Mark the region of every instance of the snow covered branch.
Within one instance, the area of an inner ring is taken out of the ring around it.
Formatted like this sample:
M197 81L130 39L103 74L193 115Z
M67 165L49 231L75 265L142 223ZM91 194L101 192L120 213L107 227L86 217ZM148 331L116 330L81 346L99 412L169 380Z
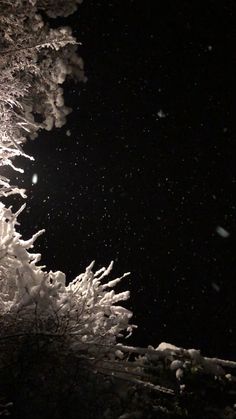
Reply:
M37 136L40 129L50 130L54 127L61 127L66 121L66 117L71 110L64 103L62 85L68 76L76 78L82 81L86 80L83 69L83 61L77 54L78 41L73 37L70 27L60 27L52 29L48 23L44 21L40 13L42 11L49 16L66 16L74 11L81 1L77 0L60 1L56 2L48 0L43 1L31 0L0 0L0 25L1 29L0 38L0 166L10 165L14 170L23 170L15 167L12 162L16 156L22 156L33 159L24 153L21 147L28 137L32 139ZM9 184L9 180L1 177L0 188L0 196L7 196L18 192L25 198L25 191Z
M89 265L83 273L78 276L67 286L65 274L61 272L44 271L45 266L36 266L41 258L40 254L31 253L27 250L33 248L35 240L45 231L42 230L35 234L28 240L22 240L20 235L16 230L17 218L26 205L23 205L15 215L11 210L0 203L0 315L6 319L7 330L13 332L15 327L18 333L23 332L27 333L28 324L32 333L50 333L65 334L68 344L73 348L79 349L80 345L86 343L94 344L101 343L109 345L116 343L116 338L123 336L122 332L126 331L130 334L134 326L129 325L129 321L132 316L132 312L116 303L129 299L129 291L116 294L113 287L129 274L125 273L122 277L108 281L104 281L112 270L113 262L106 268L93 272L94 261ZM3 320L0 336L6 332ZM21 317L22 330L17 321ZM50 329L48 325L51 318Z

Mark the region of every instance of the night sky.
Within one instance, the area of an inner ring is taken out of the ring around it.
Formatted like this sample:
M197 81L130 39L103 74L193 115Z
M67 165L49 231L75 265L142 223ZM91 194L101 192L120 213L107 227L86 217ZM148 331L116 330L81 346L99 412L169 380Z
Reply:
M18 184L27 189L27 208L21 216L19 229L25 239L44 227L46 232L37 242L36 250L43 253L42 261L48 269L65 271L69 282L95 258L97 268L115 261L113 277L131 270L131 276L124 279L118 290L131 289L131 300L125 305L134 311L133 323L139 326L127 343L158 346L159 342L166 341L179 346L200 348L205 355L236 358L236 279L235 270L236 220L236 148L235 139L236 117L236 3L232 1L207 1L203 4L196 1L102 1L85 0L74 17L56 22L71 25L75 34L83 44L78 49L85 62L85 69L88 80L85 84L66 83L65 87L66 104L74 108L66 126L49 133L43 131L37 139L26 144L25 151L35 156L35 162L20 160L26 173L18 175ZM23 200L10 198L16 209ZM38 174L38 182L32 185L32 175Z

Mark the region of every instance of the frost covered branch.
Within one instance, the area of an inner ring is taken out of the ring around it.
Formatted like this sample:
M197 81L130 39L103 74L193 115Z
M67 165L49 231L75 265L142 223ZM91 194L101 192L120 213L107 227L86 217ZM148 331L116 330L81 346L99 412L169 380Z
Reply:
M108 345L115 344L117 338L123 336L122 332L126 331L131 334L133 326L129 325L129 321L132 316L132 312L116 303L129 299L129 291L116 294L113 289L128 273L114 280L104 281L112 270L113 262L106 268L93 272L94 261L89 265L84 272L78 276L67 286L65 274L61 272L44 271L45 266L36 266L41 258L40 254L31 253L27 250L33 248L34 242L45 231L42 230L35 234L28 240L22 240L20 235L16 230L17 218L26 205L23 205L15 215L10 209L1 204L0 209L0 312L3 317L1 328L0 337L7 331L13 333L15 326L17 333L26 332L29 326L31 333L51 333L64 334L70 347L74 349L79 349L80 345L86 343L95 344L102 343ZM17 319L21 318L22 331ZM37 316L37 323L35 319L35 312ZM6 327L4 327L4 318L6 322Z
M66 16L74 11L80 1L72 0L56 2L52 1L22 0L0 0L0 25L1 29L0 38L0 166L10 165L14 170L23 171L15 167L12 162L16 156L22 156L33 159L22 151L22 146L28 138L35 139L40 129L50 130L54 127L61 127L66 121L66 117L71 110L64 104L62 85L68 76L84 81L83 62L77 53L78 42L73 36L70 27L60 27L52 29L49 24L44 21L40 13L42 11L49 16ZM0 186L0 196L7 196L18 192L25 198L25 191L11 185L9 179L1 177Z

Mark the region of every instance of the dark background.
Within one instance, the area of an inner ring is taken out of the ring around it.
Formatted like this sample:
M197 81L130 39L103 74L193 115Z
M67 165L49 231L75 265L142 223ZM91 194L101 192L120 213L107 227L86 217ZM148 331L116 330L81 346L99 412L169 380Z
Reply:
M35 163L24 161L25 174L19 176L18 183L27 188L28 195L27 208L20 217L22 237L27 238L39 229L46 228L46 234L38 240L36 250L43 253L42 261L48 269L65 271L68 281L83 271L94 258L98 268L114 260L114 277L128 271L132 273L117 289L131 289L131 300L125 305L134 311L133 322L140 326L126 343L157 346L163 340L180 346L200 348L204 354L236 359L235 253L236 215L235 187L236 183L235 152L236 104L236 5L234 1L207 1L203 4L196 1L100 1L85 0L74 17L57 22L70 24L82 45L78 49L85 62L87 83L74 85L68 82L65 88L66 104L74 108L66 126L51 133L42 132L37 140L28 142L24 149L35 157ZM216 232L219 225L230 233L228 237L223 237ZM32 186L33 173L38 173L38 183ZM72 135L65 135L68 129Z

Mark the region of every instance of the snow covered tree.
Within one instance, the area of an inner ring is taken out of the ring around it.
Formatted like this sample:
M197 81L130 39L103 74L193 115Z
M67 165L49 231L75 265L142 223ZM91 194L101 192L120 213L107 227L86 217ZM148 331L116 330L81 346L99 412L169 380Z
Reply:
M45 230L38 231L29 240L23 240L18 230L18 218L23 210L24 205L15 213L0 202L0 395L6 395L0 407L0 415L7 414L13 400L14 417L40 418L46 413L50 417L122 419L150 418L236 418L235 405L235 378L233 373L236 363L217 359L208 359L195 349L186 350L163 342L158 347L138 348L121 344L120 338L128 337L136 326L129 323L133 313L119 304L129 298L129 291L117 293L113 289L128 273L119 278L108 280L113 264L94 272L94 261L66 287L65 273L46 271L44 266L38 266L42 255L30 252L36 240ZM77 54L77 42L69 27L50 28L50 19L60 16L65 17L74 12L81 0L0 0L0 166L9 165L15 170L23 171L12 163L17 155L33 159L24 153L23 146L27 139L36 137L41 129L49 130L64 125L69 110L64 103L62 85L68 76L85 81L82 59ZM10 184L10 180L0 175L0 198L17 193L26 198L24 190Z
M66 288L65 275L61 272L45 272L44 267L36 266L40 259L40 254L31 254L27 250L32 247L35 240L43 231L36 233L30 240L24 241L16 230L17 218L24 206L15 214L1 202L0 211L0 317L1 328L0 337L1 347L0 366L4 371L4 366L19 361L19 355L29 338L31 351L36 339L39 346L50 337L57 355L62 345L64 353L79 352L81 348L89 354L113 353L113 347L116 343L116 338L121 336L124 331L131 333L132 329L129 320L133 313L117 304L120 300L127 300L129 292L116 294L112 289L121 278L104 283L104 278L111 272L112 264L94 273L92 269L93 263L71 283ZM41 129L50 130L54 127L61 127L66 121L66 115L71 111L64 104L62 85L68 75L84 82L83 62L77 53L77 41L73 36L69 27L50 28L49 19L43 19L42 12L49 17L66 16L74 11L80 1L74 0L63 1L1 0L0 5L0 145L0 166L10 165L14 170L24 172L21 168L16 167L13 162L16 155L34 159L24 153L22 146L28 138L34 139ZM25 190L10 184L10 180L0 175L0 197L18 193L25 199ZM14 338L14 351L7 351L9 343Z
M76 9L76 4L81 2L75 0L65 1L1 0L0 5L0 165L10 165L17 170L23 170L15 168L12 162L15 156L22 155L29 158L22 150L22 146L27 137L35 138L40 129L50 130L54 127L61 127L66 121L66 117L71 110L64 104L62 84L68 76L84 81L83 61L77 54L78 43L72 35L70 27L61 27L52 29L49 24L42 19L41 11L50 16L66 16ZM6 196L13 193L20 193L24 197L26 192L17 188L10 188L8 179L0 176L0 195Z

